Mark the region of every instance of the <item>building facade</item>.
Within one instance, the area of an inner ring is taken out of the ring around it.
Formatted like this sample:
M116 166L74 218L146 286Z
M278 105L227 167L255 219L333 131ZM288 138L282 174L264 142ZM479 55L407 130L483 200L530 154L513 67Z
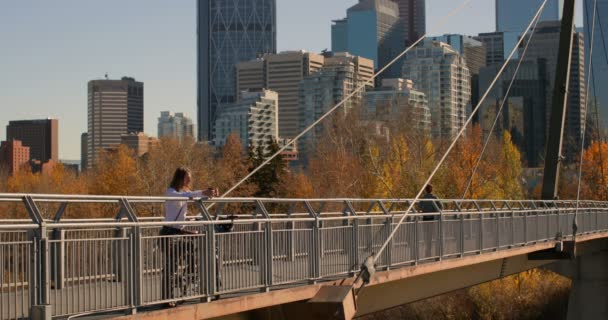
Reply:
M161 115L158 119L158 138L167 137L172 137L177 139L181 141L182 140L187 137L194 138L194 125L192 119L184 115L184 113L176 113L174 114L168 111L162 111Z
M426 11L425 0L396 0L399 8L400 20L402 25L405 45L408 46L415 42L426 33Z
M85 132L81 134L81 158L80 167L81 171L86 171L88 167L88 134L89 133Z
M490 66L498 64L503 64L505 60L505 51L504 32L493 32L491 33L480 33L475 39L483 43L486 50L486 61L485 65Z
M11 140L9 141L2 141L0 144L0 167L8 171L9 175L13 175L24 169L27 166L29 166L30 154L30 148L23 145L21 141L17 140Z
M446 43L448 44L461 55L463 56L471 74L471 75L478 74L480 69L486 65L486 49L483 43L471 36L456 34L446 34L446 35L430 38L431 40Z
M608 127L608 90L602 89L608 81L608 59L606 59L606 49L604 43L608 43L608 12L608 0L597 0L596 23L593 39L594 45L591 59L589 56L591 47L593 16L595 0L584 0L584 13L583 11L585 41L586 46L585 50L586 54L585 61L589 62L587 65L586 73L591 71L591 77L588 85L590 86L589 117L593 114L593 118L597 117L600 121L599 126L604 133Z
M279 94L273 91L261 89L257 90L244 91L240 93L239 101L222 109L216 120L214 128L214 146L219 147L224 146L229 135L234 133L238 135L244 148L257 148L261 146L267 151L271 140L278 141L279 137L278 110L278 104Z
M582 135L585 125L584 121L586 113L586 101L584 35L576 31L573 36L573 45L570 71L569 96L568 94L566 120L565 120L563 153L567 160L571 162L576 160L580 150ZM540 59L546 61L547 83L548 88L546 98L546 123L545 128L548 133L553 100L553 96L555 88L555 76L557 65L559 43L561 24L559 21L545 21L538 24L536 32L528 48L525 59L531 61L537 61ZM525 35L524 47L529 38L529 35Z
M213 0L197 0L197 53L198 107L197 121L199 141L208 141L213 139L212 135L216 112L221 111L222 105L234 103L237 97L235 89L235 65L239 62L251 60L265 53L276 53L276 0L245 0L235 1Z
M516 62L508 65L482 105L479 110L479 122L485 136L489 134L501 104L506 99L503 110L494 132L499 138L505 130L510 132L514 143L522 153L522 159L527 167L540 167L545 154L546 137L546 105L548 89L547 81L546 61L541 59L536 61L524 61L519 69L508 97L504 97L517 67ZM493 65L481 69L479 95L483 94L500 69L500 65Z
M237 86L238 90L243 91L259 89L267 89L278 93L279 131L281 138L293 138L299 133L298 128L300 121L299 104L300 106L299 87L300 81L306 77L317 72L323 67L325 58L321 55L302 51L289 51L276 54L268 54L259 59L237 64L236 69Z
M151 148L158 144L158 139L149 136L141 132L137 133L133 133L125 134L121 135L121 144L126 146L133 151L135 157L141 157L150 151Z
M144 84L128 77L124 77L120 80L93 80L88 82L88 116L87 147L87 168L94 166L98 154L102 149L114 147L121 143L121 135L131 133L143 132L144 128L143 116L144 110Z
M300 104L299 109L300 114L299 131L302 131L313 123L333 107L352 93L356 88L368 84L365 89L370 89L374 86L370 82L374 72L374 65L372 60L346 53L337 53L325 59L324 67L318 72L303 79L299 85ZM306 153L309 144L313 143L321 132L323 126L318 126L298 141L300 153ZM355 106L361 104L362 91L345 102L341 109L346 111Z
M58 119L29 120L10 121L7 127L6 132L8 141L15 140L19 140L25 146L30 148L30 155L31 159L40 161L44 163L50 160L58 162Z
M504 51L506 55L510 54L519 39L540 7L544 0L496 0L496 32L503 32L504 38ZM560 19L560 9L563 5L561 0L547 1L540 21L556 21Z
M332 26L332 52L348 52L352 54L373 60L377 70L382 69L392 60L404 50L403 31L403 26L400 21L399 6L391 0L360 0L358 4L351 7L347 10L347 18L340 20L336 20ZM381 78L399 77L401 64L396 62L392 67L388 69L382 74Z
M363 102L365 119L386 122L397 119L408 119L408 123L402 124L419 132L430 133L431 125L431 116L426 95L422 92L415 90L413 81L398 78L396 79L384 79L381 87L364 93Z
M416 88L426 94L431 114L431 133L434 138L453 138L463 126L467 118L467 110L470 110L471 94L470 72L463 57L455 50L445 43L429 40L408 53L405 59L403 67L403 78L410 79L414 82Z

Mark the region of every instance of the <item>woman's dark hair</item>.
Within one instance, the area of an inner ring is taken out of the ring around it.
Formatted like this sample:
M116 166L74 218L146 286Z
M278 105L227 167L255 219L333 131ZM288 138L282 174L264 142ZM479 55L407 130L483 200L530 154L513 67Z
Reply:
M185 179L188 174L190 174L190 170L188 168L184 167L180 167L178 168L177 168L174 174L173 178L171 182L170 187L176 190L177 191L179 191L184 187L185 183Z

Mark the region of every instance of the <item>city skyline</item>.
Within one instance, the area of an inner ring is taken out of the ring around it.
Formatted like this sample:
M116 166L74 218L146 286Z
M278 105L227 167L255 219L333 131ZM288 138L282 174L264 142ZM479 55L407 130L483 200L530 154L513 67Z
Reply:
M0 4L0 39L6 46L5 58L0 63L0 106L3 110L3 116L0 120L0 128L4 128L10 120L34 119L52 117L60 120L59 159L78 159L80 155L80 134L86 130L86 85L89 80L100 79L107 71L112 79L128 75L146 83L145 133L156 136L156 117L160 111L169 109L194 115L196 111L196 1L186 1L170 6L159 0L121 3L119 13L112 4L120 1L109 1L103 4L56 1L51 4L34 0ZM293 2L286 6L286 1L277 3L278 36L277 51L304 49L314 53L330 47L331 20L343 15L346 9L358 1L352 0L335 1L328 5L324 1L312 0L305 3ZM453 33L474 34L494 31L494 1L474 0L470 6L433 34ZM457 4L447 0L427 1L427 30ZM314 14L316 23L309 23L308 18ZM95 16L82 15L83 12L96 12ZM0 140L6 139L5 133L0 130ZM480 16L471 22L470 15ZM320 12L316 6L324 5Z

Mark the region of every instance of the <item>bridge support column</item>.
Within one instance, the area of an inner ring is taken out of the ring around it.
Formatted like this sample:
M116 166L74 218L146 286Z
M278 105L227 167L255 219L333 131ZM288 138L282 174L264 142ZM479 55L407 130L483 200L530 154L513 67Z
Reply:
M608 268L608 240L596 240L577 245L575 250L576 254L576 258L572 260L562 260L551 265L547 268L573 280L568 305L567 319L587 320L604 319L608 319Z
M608 251L603 251L599 253L582 256L571 262L571 277L573 281L568 306L568 315L567 319L572 320L576 319L585 320L608 319L608 268Z

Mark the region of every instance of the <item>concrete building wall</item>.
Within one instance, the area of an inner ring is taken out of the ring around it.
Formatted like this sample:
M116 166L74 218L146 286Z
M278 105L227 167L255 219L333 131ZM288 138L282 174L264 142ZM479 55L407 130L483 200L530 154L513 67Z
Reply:
M403 67L403 78L412 79L417 89L426 94L431 112L431 131L434 138L453 138L463 126L467 118L467 110L470 109L471 91L470 72L463 57L447 44L435 41L425 41L423 45L418 47L406 55Z
M402 120L407 118L408 123L403 123L403 125L422 132L430 133L431 125L431 115L426 95L422 92L415 90L412 85L411 81L407 84L406 80L400 79L383 79L382 86L372 91L365 92L363 98L364 114L366 120L388 122L398 119Z
M184 115L184 113L176 113L174 114L168 111L162 111L161 115L158 119L158 137L172 137L177 139L182 140L187 137L194 138L194 125L192 119Z
M231 105L226 106L218 116L214 125L214 146L219 147L224 146L229 135L234 133L238 135L245 150L250 147L256 148L260 146L268 149L268 143L273 139L279 141L278 106L278 101L279 97L278 93L270 90L242 91L239 101Z
M2 141L0 144L0 165L7 169L9 174L13 175L17 173L29 164L30 156L30 148L26 146L23 146L22 142L18 140L11 140L9 141Z
M152 147L158 143L157 139L140 132L141 133L135 133L125 134L121 135L121 143L131 149L136 157L140 157L149 152Z
M300 101L299 110L300 114L299 131L302 131L323 115L329 110L349 95L356 89L362 85L366 85L366 89L370 89L374 86L369 81L373 76L374 65L372 60L346 53L337 53L330 57L326 58L324 67L316 73L304 78L299 84L299 93ZM314 142L316 138L321 132L323 126L319 125L311 132L300 139L298 147L303 154L309 150L308 145ZM355 95L342 106L340 110L347 112L351 108L361 103L362 92Z
M263 88L277 92L279 99L278 103L279 109L279 131L282 138L293 138L299 133L298 126L300 121L299 104L299 83L303 78L315 73L323 67L325 58L321 55L302 51L289 51L276 54L268 54L257 60L237 64L237 80L238 86L242 91L251 90L258 90Z

